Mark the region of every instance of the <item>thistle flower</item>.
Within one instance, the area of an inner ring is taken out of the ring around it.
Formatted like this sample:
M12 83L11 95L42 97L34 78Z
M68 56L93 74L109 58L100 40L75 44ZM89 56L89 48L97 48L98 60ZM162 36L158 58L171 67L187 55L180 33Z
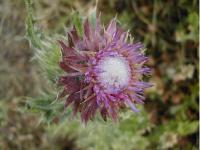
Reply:
M100 23L100 19L97 18L95 27L90 25L88 19L85 20L83 27L83 35L80 37L75 26L68 34L68 44L63 41L59 41L61 46L62 58L60 62L60 67L67 73L59 78L59 84L62 85L64 90L60 93L60 97L68 95L65 103L65 107L71 104L73 107L73 112L75 116L79 111L83 122L87 122L89 119L93 119L98 110L105 121L109 117L116 121L119 109L128 106L135 112L139 112L135 105L137 103L143 103L144 99L143 92L144 94L144 89L150 87L150 84L142 81L142 76L149 73L150 69L143 64L147 61L147 59L141 50L143 49L143 45L139 42L135 43L130 42L130 36L128 32L124 31L119 27L117 26L116 19L112 19L106 29Z

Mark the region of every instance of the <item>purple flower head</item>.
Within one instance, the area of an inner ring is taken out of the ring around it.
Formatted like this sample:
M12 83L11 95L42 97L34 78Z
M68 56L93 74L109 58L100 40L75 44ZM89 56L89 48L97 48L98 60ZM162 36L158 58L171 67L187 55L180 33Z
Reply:
M144 89L150 87L150 84L142 81L142 76L150 73L150 69L143 64L148 60L141 51L144 46L140 43L134 43L129 42L129 33L124 31L116 25L116 19L111 20L106 30L100 23L99 18L97 18L95 27L89 25L89 21L86 19L84 23L84 33L80 38L75 27L68 33L68 42L67 44L62 41L59 41L61 46L62 55L62 59L59 66L66 72L65 76L60 77L59 84L63 86L64 92L60 93L60 97L68 95L66 100L65 107L71 104L73 108L74 115L80 112L82 120L85 122L93 118L98 110L105 121L109 117L116 121L117 115L119 109L128 106L135 112L139 110L135 107L135 103L143 103L144 99L143 95L144 93Z

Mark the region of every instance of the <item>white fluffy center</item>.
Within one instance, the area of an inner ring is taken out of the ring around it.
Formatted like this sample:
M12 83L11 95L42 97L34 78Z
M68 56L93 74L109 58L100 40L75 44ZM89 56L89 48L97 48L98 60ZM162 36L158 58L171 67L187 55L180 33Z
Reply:
M101 74L100 72L99 78L100 80L109 91L115 91L120 89L128 84L130 77L130 68L126 60L120 57L107 57L101 61L100 66L100 67L103 72Z

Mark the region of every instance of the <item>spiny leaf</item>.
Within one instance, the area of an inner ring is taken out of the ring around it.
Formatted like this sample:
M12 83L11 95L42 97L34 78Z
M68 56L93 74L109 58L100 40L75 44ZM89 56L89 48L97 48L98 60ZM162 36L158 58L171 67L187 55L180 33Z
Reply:
M36 30L34 29L33 18L32 1L33 0L25 0L26 7L28 15L27 14L26 23L26 29L27 37L32 45L36 48L38 49L42 49L43 45L41 41L40 40L40 39L36 33Z
M177 132L181 135L183 136L194 133L195 131L196 133L199 125L199 121L190 121L192 122L188 121L184 121L186 122L180 122L178 125Z

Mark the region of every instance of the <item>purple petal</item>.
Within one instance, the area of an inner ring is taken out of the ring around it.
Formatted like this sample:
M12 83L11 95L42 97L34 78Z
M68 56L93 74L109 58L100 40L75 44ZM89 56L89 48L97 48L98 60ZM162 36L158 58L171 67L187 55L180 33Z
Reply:
M112 19L109 24L106 31L110 36L114 36L113 35L116 31L117 27L116 29L116 20L114 19Z
M88 17L85 21L84 26L84 33L87 39L90 39L91 29L89 24Z
M128 99L125 100L128 105L129 105L133 112L139 112L139 111L132 102Z

